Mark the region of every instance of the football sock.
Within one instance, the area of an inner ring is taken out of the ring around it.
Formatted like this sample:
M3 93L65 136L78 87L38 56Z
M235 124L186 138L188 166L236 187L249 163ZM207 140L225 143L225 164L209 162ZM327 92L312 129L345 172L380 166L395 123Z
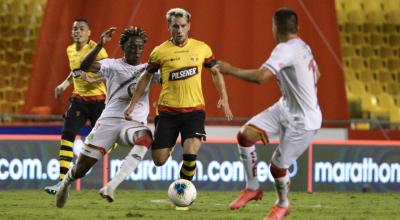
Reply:
M66 185L69 185L77 178L73 177L72 171L72 167L67 173L65 176L65 177L62 182Z
M238 144L239 151L241 160L245 169L245 172L247 177L246 188L252 190L256 190L260 187L259 183L257 179L257 155L255 145L254 145L247 147L242 146Z
M191 181L196 172L196 161L197 155L191 154L183 154L183 163L180 172L180 176L183 180L184 179Z
M276 178L275 179L275 188L277 196L277 199L276 204L277 204L282 207L288 207L289 205L289 201L288 197L290 182L290 178L288 174L288 172L286 172L286 175L282 177Z
M147 147L139 145L135 145L128 154L125 158L120 168L116 174L112 179L107 185L111 187L112 189L116 189L122 181L136 169L138 165L142 160L146 153L148 149Z
M73 141L67 140L63 138L61 140L61 145L59 153L59 157L60 177L60 181L62 181L67 173L70 167L70 165L73 159Z

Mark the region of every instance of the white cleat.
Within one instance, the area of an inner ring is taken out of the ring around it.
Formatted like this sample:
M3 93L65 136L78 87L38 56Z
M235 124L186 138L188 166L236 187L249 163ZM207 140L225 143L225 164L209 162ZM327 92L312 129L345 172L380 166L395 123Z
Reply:
M48 193L49 194L54 195L58 192L61 185L61 181L56 184L51 186L46 186L44 189L44 191Z
M70 183L66 185L65 182L61 182L61 185L58 192L56 194L56 207L61 208L63 208L69 196Z
M110 186L106 185L100 189L99 192L100 196L105 199L110 203L114 201L114 188L113 190Z

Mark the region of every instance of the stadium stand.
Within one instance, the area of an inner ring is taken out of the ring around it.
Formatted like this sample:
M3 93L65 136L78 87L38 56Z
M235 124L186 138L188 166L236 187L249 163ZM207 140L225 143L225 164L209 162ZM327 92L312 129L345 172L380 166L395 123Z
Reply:
M0 3L0 29L4 37L0 43L0 73L3 77L0 77L0 114L10 114L19 113L20 108L24 105L25 96L24 94L27 90L29 75L31 71L37 38L43 15L46 0L2 0Z
M399 72L400 64L399 50L400 42L400 1L382 0L356 0L352 1L336 0L336 5L343 57L344 68L346 79L347 96L349 104L350 118L357 118L360 116L365 119L377 119L388 120L395 123L399 121L399 106L397 100L400 90ZM353 128L368 129L371 127L364 124L361 126L354 125Z

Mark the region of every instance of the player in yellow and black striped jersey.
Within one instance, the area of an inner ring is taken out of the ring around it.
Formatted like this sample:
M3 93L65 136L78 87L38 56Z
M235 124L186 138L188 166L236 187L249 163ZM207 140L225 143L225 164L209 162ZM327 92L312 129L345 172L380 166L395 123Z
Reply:
M166 16L171 37L171 39L154 48L149 59L149 65L141 79L138 83L134 94L129 105L125 111L125 117L129 119L129 115L150 80L153 73L160 70L162 81L162 87L157 104L158 115L156 119L155 138L152 147L152 155L154 163L158 166L163 165L169 157L170 149L175 145L178 135L181 134L183 149L183 163L180 174L180 177L191 181L196 171L196 158L201 145L201 140L204 140L206 136L204 127L205 117L205 104L202 91L201 79L203 66L211 70L213 81L216 87L220 97L218 105L223 107L226 115L229 120L233 117L228 103L224 80L222 76L215 67L216 61L209 46L205 43L188 37L191 15L185 9L175 8L168 11Z
M88 82L83 80L79 77L81 60L90 50L96 46L95 42L89 39L90 35L90 30L88 22L84 19L77 19L73 22L72 33L74 43L67 47L67 53L71 72L68 76L55 90L55 97L58 98L68 87L72 82L74 86L73 94L70 100L70 105L64 116L65 116L60 146L59 156L60 174L60 181L62 180L69 169L73 158L73 143L78 130L89 120L93 127L100 116L105 106L106 88L103 81L93 82ZM60 182L55 185L45 187L45 191L51 194L55 194L59 187ZM109 57L103 48L99 53L96 59L99 60ZM96 78L96 73L88 73L91 77Z

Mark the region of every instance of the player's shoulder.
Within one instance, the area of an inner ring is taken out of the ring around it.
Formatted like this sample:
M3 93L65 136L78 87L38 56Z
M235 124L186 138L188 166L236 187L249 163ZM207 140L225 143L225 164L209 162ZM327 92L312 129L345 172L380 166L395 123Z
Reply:
M89 40L88 45L91 49L92 48L96 47L97 43L95 41L91 40Z
M70 53L74 51L75 51L75 43L71 43L73 44L68 45L66 51L68 52L66 53Z
M203 41L191 38L189 38L189 43L195 46L200 47L209 47L209 45Z

